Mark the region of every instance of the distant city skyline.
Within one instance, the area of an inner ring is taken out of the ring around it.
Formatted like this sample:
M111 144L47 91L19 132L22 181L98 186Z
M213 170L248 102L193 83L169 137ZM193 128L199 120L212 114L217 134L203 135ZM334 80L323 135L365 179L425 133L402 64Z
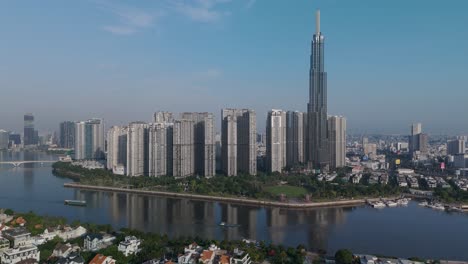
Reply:
M34 114L34 126L40 133L58 131L60 122L85 120L94 117L103 118L107 129L113 125L124 125L136 120L151 121L155 111L214 113L216 131L221 132L220 113L222 108L247 108L256 110L258 133L265 133L264 121L270 109L280 109L306 111L310 41L315 29L314 14L317 8L322 11L322 29L327 34L328 114L347 116L347 133L407 134L412 123L422 123L427 134L468 134L468 124L466 120L468 91L466 87L468 65L463 54L468 54L468 39L464 27L468 22L465 12L468 2L462 0L442 1L428 0L375 2L370 0L354 1L313 1L299 0L293 5L284 1L247 0L165 1L139 3L98 1L66 3L50 1L32 2L25 6L16 2L0 2L0 30L3 40L0 44L0 88L0 128L22 133L25 113Z

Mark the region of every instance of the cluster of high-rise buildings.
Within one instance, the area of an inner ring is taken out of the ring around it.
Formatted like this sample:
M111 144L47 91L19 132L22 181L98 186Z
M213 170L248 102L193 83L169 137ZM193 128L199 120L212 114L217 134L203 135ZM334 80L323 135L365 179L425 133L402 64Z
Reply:
M133 122L126 126L112 126L107 134L107 168L112 170L116 173L132 176L153 176L172 175L176 177L184 177L192 175L211 176L216 175L214 116L210 113L195 113L189 112L181 113L179 118L175 118L171 112L156 112L152 123L140 122Z

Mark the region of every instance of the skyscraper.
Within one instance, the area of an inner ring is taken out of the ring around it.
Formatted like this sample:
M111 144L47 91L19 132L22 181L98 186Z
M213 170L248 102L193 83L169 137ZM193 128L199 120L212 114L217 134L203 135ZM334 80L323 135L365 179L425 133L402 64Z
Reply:
M185 177L189 176L194 175L195 171L194 160L194 122L191 120L182 119L180 120L175 120L173 127L173 176L178 177Z
M4 130L0 129L0 150L3 150L8 149L9 143L9 132Z
M268 112L266 127L266 164L268 172L281 172L286 165L286 112L284 111L274 109Z
M466 140L456 139L447 142L447 154L452 155L459 154L463 154L466 152L465 141Z
M85 121L80 121L75 123L75 159L104 159L105 142L104 141L104 127L103 120L95 118Z
M24 115L24 138L23 140L24 146L32 145L36 145L38 140L36 131L34 129L34 117L32 113L28 113Z
M107 169L111 170L115 170L116 167L120 166L124 166L124 172L125 174L125 169L127 162L127 138L128 128L126 127L114 126L109 129L107 136Z
M149 129L148 134L149 138L148 142L149 146L148 154L149 153L148 160L149 158L149 167L148 176L157 176L172 175L172 131L173 123L154 123L149 125Z
M329 163L327 129L327 74L324 67L324 37L320 30L320 11L317 11L316 16L316 33L314 34L311 46L310 66L309 85L308 122L308 133L307 137L308 143L308 160L314 167L325 168Z
M154 120L153 118L154 123L171 123L174 121L173 114L170 112L159 111L154 113Z
M196 175L207 176L215 176L215 138L214 119L212 113L183 112L185 113L181 113L180 118L193 121L194 127L193 133L194 133L194 167Z
M128 176L142 176L148 174L148 164L149 166L148 157L148 124L141 122L133 122L128 125L127 142L127 161L126 171Z
M305 142L304 137L304 120L305 116L303 112L295 111L288 111L286 118L287 127L286 136L286 165L291 167L300 163L304 163L305 159L304 154L304 146Z
M75 140L75 122L69 121L65 121L61 123L60 124L60 134L59 139L60 147L69 149L74 148Z
M331 116L328 118L329 140L330 148L329 152L330 158L330 164L331 168L335 168L342 167L346 165L345 159L346 155L346 119L341 116Z
M428 135L423 133L422 132L422 127L421 123L413 123L411 127L411 134L409 137L409 149L410 153L413 157L414 158L416 153L417 154L425 154L427 153Z
M257 132L256 127L256 115L254 111L249 109L222 109L221 117L222 129L222 168L224 173L229 176L236 176L238 172L244 173L252 175L256 175L257 171L256 152L256 136Z

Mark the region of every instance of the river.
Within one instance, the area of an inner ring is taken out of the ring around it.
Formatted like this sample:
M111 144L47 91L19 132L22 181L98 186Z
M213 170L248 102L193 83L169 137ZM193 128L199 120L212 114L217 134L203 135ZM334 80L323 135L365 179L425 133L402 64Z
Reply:
M63 183L71 181L52 175L50 164L25 164L15 168L10 165L0 165L0 208L10 208L16 211L33 211L39 214L65 217L70 221L77 220L102 224L110 224L117 228L124 227L167 234L171 237L180 236L198 236L211 239L239 239L246 238L269 241L288 246L304 245L313 250L324 249L331 253L341 248L348 248L357 253L380 254L390 256L410 257L414 256L439 259L468 260L468 214L450 213L442 212L420 207L416 202L412 202L406 207L389 208L378 210L364 206L343 208L329 208L294 210L238 205L207 201L193 201L182 199L110 192L88 191L64 188ZM0 152L0 161L17 160L51 160L57 157L43 153L33 152ZM73 207L64 205L64 199L80 199L88 201L87 207ZM222 221L241 226L230 228L223 228L218 225Z

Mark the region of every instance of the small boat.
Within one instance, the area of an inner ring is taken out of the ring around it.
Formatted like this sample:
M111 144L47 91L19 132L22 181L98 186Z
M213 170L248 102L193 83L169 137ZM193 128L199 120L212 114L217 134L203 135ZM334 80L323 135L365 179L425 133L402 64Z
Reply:
M225 222L221 222L219 225L219 226L228 228L229 227L238 227L241 225L237 224L229 224Z
M464 212L462 208L454 206L450 206L448 210L452 212Z
M385 208L386 206L383 202L377 201L378 202L370 203L370 205L374 208Z
M428 207L429 205L427 201L424 201L418 204L423 207Z
M82 200L66 200L64 201L65 205L78 206L86 206L86 201Z
M445 208L442 204L438 203L433 203L435 204L431 204L430 207L433 209L437 210L441 210L441 211L445 210Z
M407 206L409 202L410 201L406 198L401 198L403 199L398 199L397 201L398 205Z
M397 202L390 200L389 200L385 202L388 207L395 207L399 204Z

